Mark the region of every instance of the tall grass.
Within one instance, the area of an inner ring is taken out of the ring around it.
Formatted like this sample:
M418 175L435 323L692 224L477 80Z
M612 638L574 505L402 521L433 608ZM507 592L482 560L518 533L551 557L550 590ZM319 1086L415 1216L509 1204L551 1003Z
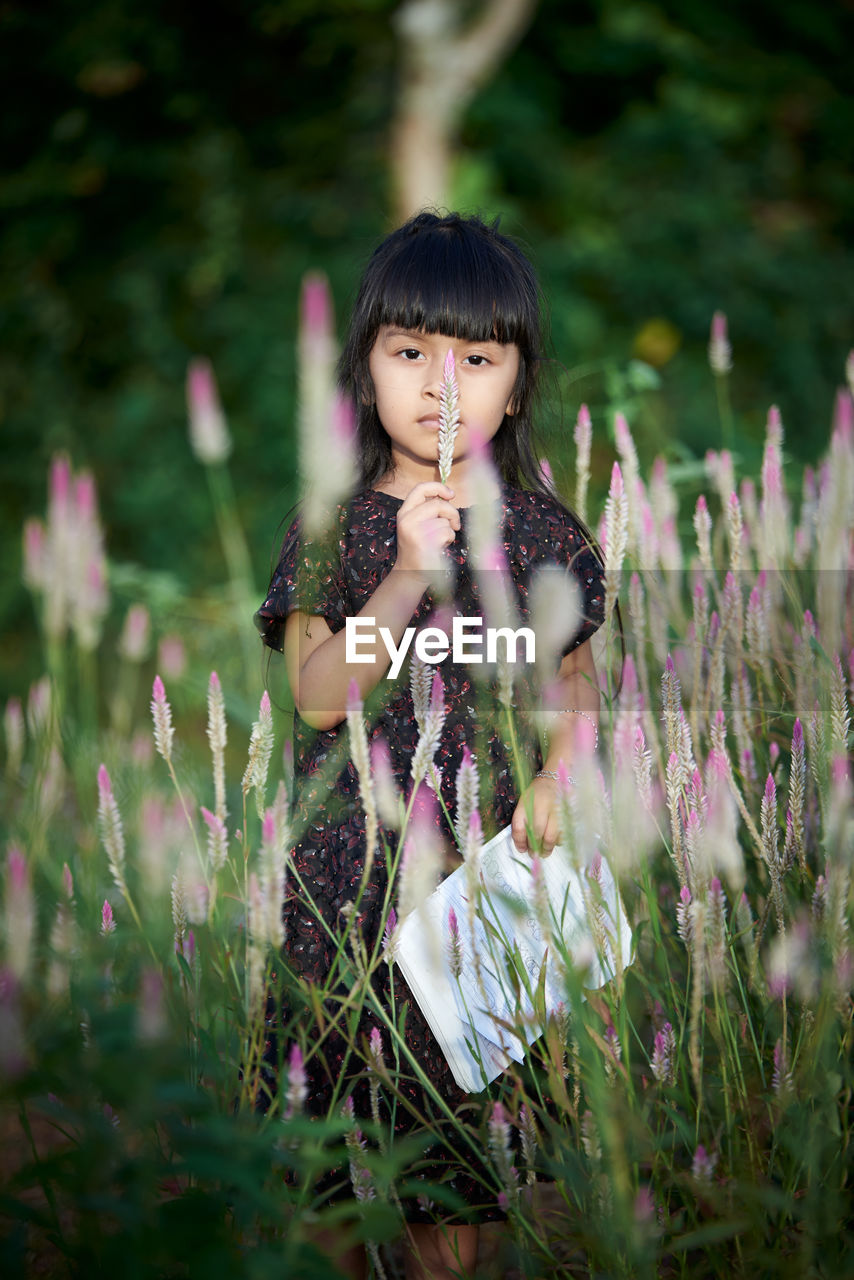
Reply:
M785 481L782 424L772 410L760 477L737 480L729 452L707 457L708 489L687 521L661 460L644 481L627 423L616 422L617 461L602 525L610 598L621 598L628 646L620 697L604 675L600 756L563 798L564 841L575 850L597 846L617 875L634 933L634 951L611 984L581 1000L582 973L564 956L565 1006L528 1055L482 1094L483 1107L454 1120L459 1159L484 1158L483 1197L507 1210L503 1260L526 1275L725 1276L738 1273L846 1276L852 1254L850 1172L852 1053L851 871L854 839L850 753L854 427L851 396L839 393L828 453L796 496ZM368 1242L376 1272L394 1273L400 1209L425 1142L396 1136L384 1117L405 1103L400 1080L420 1078L440 1116L446 1108L374 994L376 977L394 967L395 894L386 898L386 947L367 948L350 913L326 985L312 989L282 962L281 904L293 840L287 755L280 757L266 693L249 732L225 717L231 692L207 671L207 715L177 713L158 674L146 709L138 692L149 644L143 615L127 620L114 690L97 689L106 651L101 540L91 481L55 462L47 524L27 530L27 578L41 604L46 677L5 710L5 871L0 1026L4 1273L159 1276L329 1275L310 1239L319 1225ZM395 869L412 847L412 799L393 794L382 756L368 755L362 707L351 699L347 725L368 822L386 833L377 851ZM349 1060L326 1119L305 1114L305 1065L332 1025L349 1039ZM214 486L237 599L246 599L245 562L226 484ZM478 780L466 758L459 845L468 858L479 839ZM354 1190L349 1206L316 1189L319 1175L339 1168ZM347 1098L356 1078L369 1079L373 1119L357 1119ZM368 1044L358 1040L355 1014L369 1005L381 1026ZM440 1215L453 1200L446 1187L420 1186ZM509 695L502 715L508 743L516 741ZM417 692L429 736L430 686ZM586 499L588 447L576 488ZM617 615L610 613L604 643L614 645Z

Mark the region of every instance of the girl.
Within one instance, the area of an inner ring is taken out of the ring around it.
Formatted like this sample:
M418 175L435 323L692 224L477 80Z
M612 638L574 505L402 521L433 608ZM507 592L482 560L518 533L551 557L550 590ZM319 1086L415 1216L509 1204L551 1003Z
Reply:
M524 619L531 572L543 564L568 567L582 590L583 622L565 641L547 744L530 736L530 783L520 796L495 711L477 713L476 669L448 658L440 663L446 714L435 757L444 807L453 814L455 781L465 747L474 751L490 801L483 815L487 836L511 823L516 847L550 852L557 840L558 765L569 768L598 720L598 687L589 638L602 620L603 570L583 528L550 492L531 446L531 411L542 344L538 285L531 265L511 240L476 218L421 213L388 237L373 254L361 282L340 364L340 380L356 411L361 474L357 493L337 511L332 537L322 546L305 544L297 518L286 534L279 563L257 620L265 643L284 652L294 701L295 819L301 836L294 850L285 915L287 960L296 973L332 992L342 958L336 944L357 898L355 926L370 955L380 934L390 866L379 851L362 886L365 823L355 765L347 758L346 704L353 677L368 707L370 739L387 749L398 787L405 796L419 732L408 680L386 680L389 658L384 644L374 644L372 661L347 662L346 619L373 619L374 635L384 626L398 645L407 626L424 627L434 609L431 574L443 565L454 575L454 605L464 617L479 612L475 585L466 560L474 433L487 440L501 483L501 536L517 603ZM478 1222L502 1218L494 1179L471 1155L454 1147L454 1128L401 1061L385 1114L396 1135L414 1130L428 1136L429 1146L413 1176L453 1191L467 1208L445 1213L421 1195L404 1199L411 1278L474 1274ZM374 1042L390 1057L387 1029L366 1006L355 1034L332 1016L307 1063L310 1110L321 1116L337 1112L350 1096L355 1116L370 1117L370 1074L353 1049ZM374 990L397 1026L406 1007L403 1036L441 1099L465 1125L483 1124L483 1098L462 1094L400 974L383 965L374 976ZM461 420L448 485L439 482L437 440L443 367L449 347L454 354ZM448 823L434 803L430 820L448 838ZM357 1276L363 1263L353 1255L337 1260ZM398 836L389 831L385 844L394 851Z

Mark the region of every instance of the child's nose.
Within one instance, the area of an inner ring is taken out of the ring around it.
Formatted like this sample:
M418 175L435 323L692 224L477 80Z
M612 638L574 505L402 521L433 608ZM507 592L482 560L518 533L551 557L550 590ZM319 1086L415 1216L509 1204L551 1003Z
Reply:
M423 388L423 394L439 399L441 395L443 376L443 366L442 362L430 361L426 367Z

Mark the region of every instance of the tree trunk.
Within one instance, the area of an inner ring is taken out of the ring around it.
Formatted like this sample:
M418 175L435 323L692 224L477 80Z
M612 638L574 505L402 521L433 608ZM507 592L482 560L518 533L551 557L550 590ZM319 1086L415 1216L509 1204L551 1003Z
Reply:
M399 46L400 90L391 136L391 168L395 217L399 223L424 207L444 207L448 201L450 164L455 131L464 111L479 87L485 83L523 32L536 7L536 0L484 0L471 24L462 31L458 23L458 4L453 0L404 0L394 17Z

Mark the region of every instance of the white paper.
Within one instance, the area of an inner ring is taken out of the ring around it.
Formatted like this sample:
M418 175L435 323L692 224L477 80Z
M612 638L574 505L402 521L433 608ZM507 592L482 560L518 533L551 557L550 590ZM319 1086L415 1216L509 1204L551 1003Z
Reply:
M513 1060L522 1061L526 1048L545 1031L533 997L542 981L546 1017L567 999L560 958L548 950L548 933L559 934L573 963L588 965L582 984L588 989L600 988L630 961L631 931L609 866L595 851L581 866L574 866L570 854L559 846L539 863L542 880L541 895L550 918L544 930L537 917L531 858L516 851L509 826L483 847L480 865L481 895L473 923L468 901L466 866L456 869L419 908L409 914L399 927L396 960L448 1061L457 1084L467 1092L479 1092ZM462 972L454 979L450 966L449 908L455 911L463 953ZM523 970L527 980L514 982L507 974L508 963ZM475 944L480 961L479 975L472 955ZM593 934L598 932L602 945L597 947ZM599 925L591 924L591 915L598 916Z

